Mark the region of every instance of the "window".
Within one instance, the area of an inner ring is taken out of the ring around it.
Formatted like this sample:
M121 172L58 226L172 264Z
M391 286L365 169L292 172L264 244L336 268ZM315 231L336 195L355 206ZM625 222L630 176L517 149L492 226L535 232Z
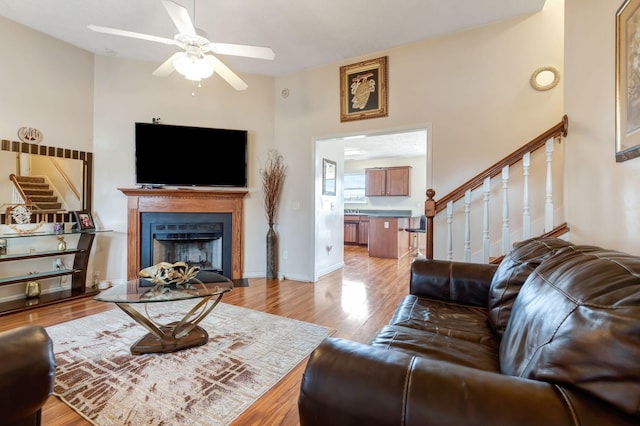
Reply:
M345 172L344 176L343 187L344 203L366 203L365 194L365 173L360 173L346 174Z

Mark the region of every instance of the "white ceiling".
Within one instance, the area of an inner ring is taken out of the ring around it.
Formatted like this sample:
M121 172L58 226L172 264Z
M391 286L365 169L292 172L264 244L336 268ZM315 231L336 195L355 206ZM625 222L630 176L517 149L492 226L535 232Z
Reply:
M276 76L295 72L320 65L362 56L401 45L533 13L542 10L545 0L198 0L195 4L195 25L206 32L211 41L230 43L269 46L276 52L275 61L268 61L227 56L220 58L236 72ZM174 46L92 32L86 26L92 24L171 38L177 31L163 6L159 0L0 0L0 15L94 53L146 60L159 64L178 49ZM193 20L194 0L175 0L188 9ZM151 65L150 73L156 68Z
M370 160L380 158L411 157L426 156L427 152L426 144L427 138L426 130L414 130L395 133L370 135L366 135L342 138L342 142L344 147L345 161L354 160Z
M276 55L273 61L224 56L220 58L236 72L276 76L300 71L312 67L366 55L406 44L541 11L546 0L214 0L197 0L195 4L195 24L211 41L272 47ZM170 38L178 32L160 0L0 0L0 15L98 55L109 55L155 62L149 68L150 73L179 48L175 46L93 32L86 27L92 24ZM346 158L362 160L384 157L426 155L425 132L407 132L393 135L377 135L345 140ZM190 17L194 19L194 0L174 0L189 10ZM359 150L358 156L348 155L349 150Z

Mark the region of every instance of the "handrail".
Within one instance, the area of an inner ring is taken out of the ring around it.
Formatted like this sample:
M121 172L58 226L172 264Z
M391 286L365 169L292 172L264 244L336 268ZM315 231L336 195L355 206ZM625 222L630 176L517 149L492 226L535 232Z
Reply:
M568 129L568 118L565 114L561 121L548 130L538 136L531 141L469 180L440 199L435 202L435 214L446 209L446 205L451 201L456 201L463 198L466 191L476 189L481 186L487 177L492 178L498 175L505 166L510 166L522 160L523 155L528 152L533 152L543 147L549 138L561 136L566 137ZM428 200L432 198L435 194L435 190L431 189L426 191ZM429 198L429 191L433 191L433 195Z
M50 158L51 163L52 163L67 185L74 194L78 200L81 200L81 196L78 190L65 172L54 158Z
M26 204L29 202L29 199L23 190L17 179L17 176L12 173L9 175L9 179L13 182L15 188L18 192Z
M521 161L524 154L533 152L545 146L547 140L551 138L561 137L566 137L568 130L568 117L565 113L561 121L526 144L516 150L441 198L437 201L433 198L436 193L434 189L430 188L426 191L427 199L424 204L425 212L427 219L427 229L426 258L433 259L433 222L436 214L446 209L447 203L457 201L463 198L466 191L479 188L483 183L486 178L492 178L500 174L503 168L507 166L511 166Z

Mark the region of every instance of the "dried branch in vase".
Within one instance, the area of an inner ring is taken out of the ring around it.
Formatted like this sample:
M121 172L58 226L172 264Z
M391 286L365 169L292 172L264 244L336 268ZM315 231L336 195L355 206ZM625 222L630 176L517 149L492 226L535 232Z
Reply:
M265 212L269 225L273 225L277 216L282 189L286 175L287 167L284 163L283 156L276 150L270 150L268 154L268 159L264 167L260 171L263 183L263 194L264 198Z

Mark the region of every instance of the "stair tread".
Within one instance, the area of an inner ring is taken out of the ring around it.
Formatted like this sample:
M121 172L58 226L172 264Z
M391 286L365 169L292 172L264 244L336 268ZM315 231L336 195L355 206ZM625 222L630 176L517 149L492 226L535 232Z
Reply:
M21 183L44 183L45 179L43 177L23 176L16 176L16 180Z
M53 195L53 191L51 190L23 190L23 191L26 195L43 196L51 196Z
M29 200L32 203L34 211L40 214L47 213L53 213L62 211L62 204L54 191L44 177L22 176L18 176L16 179L24 194Z

